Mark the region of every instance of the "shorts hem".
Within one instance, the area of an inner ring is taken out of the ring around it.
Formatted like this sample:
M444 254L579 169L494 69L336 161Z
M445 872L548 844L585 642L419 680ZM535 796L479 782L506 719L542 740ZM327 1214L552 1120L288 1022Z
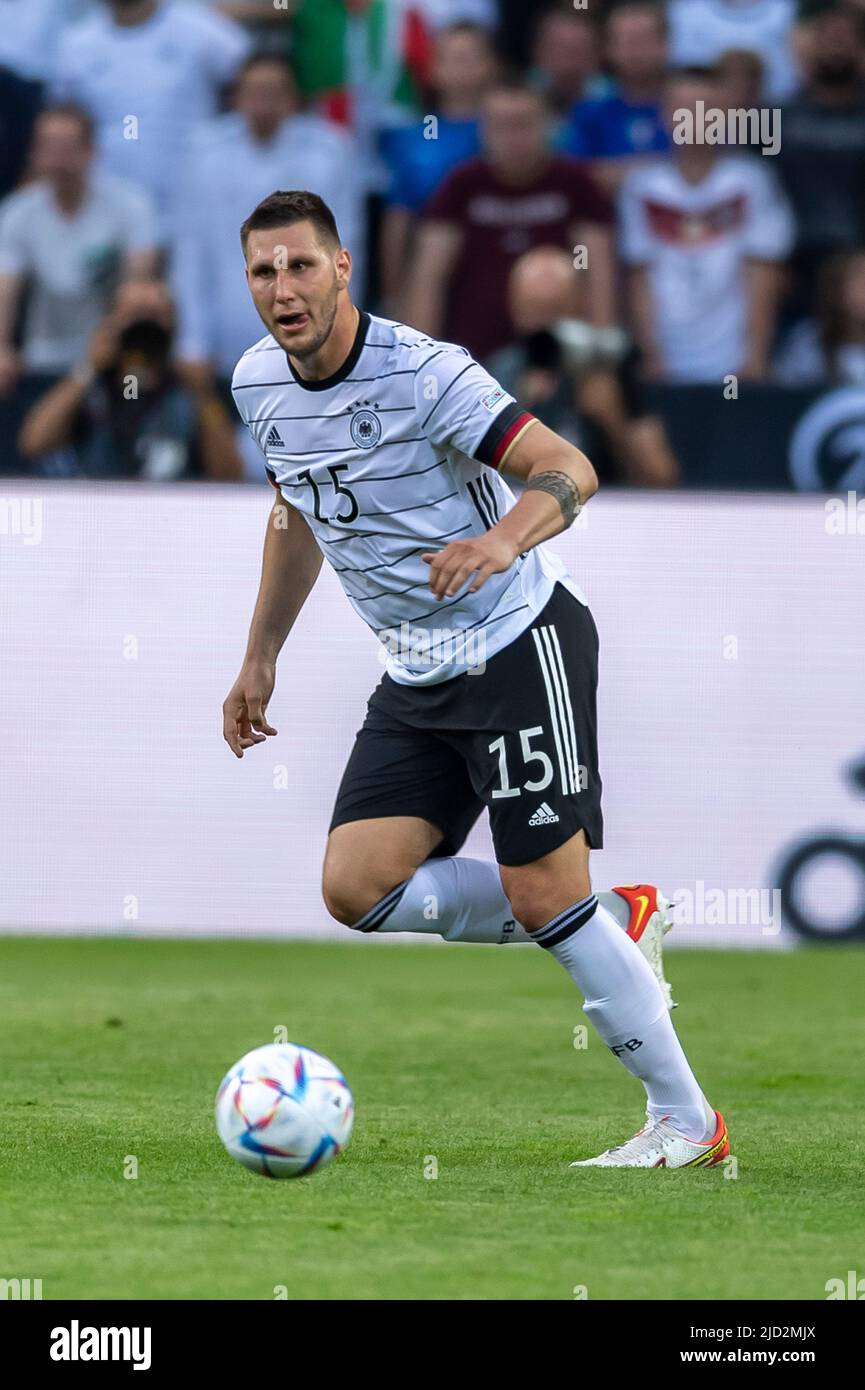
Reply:
M585 833L589 850L598 850L603 848L603 830L599 825L577 824L569 827L563 827L560 834L550 836L539 851L524 855L509 855L506 860L500 856L499 847L495 845L496 861L500 867L511 868L521 867L533 863L560 848L581 831Z

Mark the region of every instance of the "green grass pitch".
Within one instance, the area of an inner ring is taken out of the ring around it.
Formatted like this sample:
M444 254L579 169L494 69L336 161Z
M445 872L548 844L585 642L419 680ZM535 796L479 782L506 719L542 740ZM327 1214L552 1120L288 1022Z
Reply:
M235 941L0 938L0 1028L3 1062L0 1118L0 1278L42 1278L44 1298L272 1299L282 1287L291 1299L573 1299L581 1286L590 1299L825 1299L825 1281L864 1269L861 1016L865 952L841 948L782 953L670 952L668 969L681 1005L674 1020L706 1093L727 1116L737 1171L568 1171L567 1163L627 1137L642 1121L642 1091L590 1031L586 1049L574 1048L574 1028L584 1022L577 994L558 965L531 948ZM213 1127L212 1099L222 1075L244 1051L273 1039L278 1026L341 1065L354 1091L358 1115L351 1146L331 1167L302 1181L270 1182L240 1169L222 1150ZM123 1176L129 1156L137 1160L138 1177Z

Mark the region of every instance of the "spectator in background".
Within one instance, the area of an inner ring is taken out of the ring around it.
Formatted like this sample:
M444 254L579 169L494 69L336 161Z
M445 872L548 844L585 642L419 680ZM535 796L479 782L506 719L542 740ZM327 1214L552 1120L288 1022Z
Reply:
M251 44L243 30L222 15L202 7L154 0L101 0L95 13L62 34L53 82L56 99L77 101L94 117L102 165L107 172L136 181L148 189L155 199L161 220L161 235L166 237L177 186L178 151L194 124L215 114L221 87L233 77Z
M417 5L433 28L438 29L460 23L469 23L486 28L492 32L498 21L498 0L416 0Z
M487 364L492 375L518 402L556 432L590 455L601 478L641 486L671 486L678 482L678 468L661 422L647 411L635 369L636 351L621 328L594 329L584 320L585 286L575 272L569 253L554 247L541 247L526 253L512 266L508 289L510 315L518 336L516 341L493 354Z
M58 43L64 27L80 18L92 0L0 0L0 66L9 68L25 79L43 82L50 77Z
M146 192L128 183L93 171L92 125L87 113L69 105L45 109L37 121L32 156L34 180L0 204L0 395L11 392L22 369L29 374L55 375L69 370L80 355L98 321L102 318L120 279L151 274L157 260L155 210ZM14 334L25 288L27 292L20 353L15 347Z
M782 109L782 139L777 165L796 217L796 248L794 260L796 291L793 308L799 316L813 311L814 288L821 264L836 251L865 245L865 89L862 78L864 14L846 5L832 3L815 9L803 25L802 61L805 69L805 88L801 96Z
M277 0L219 0L184 0L184 3L201 5L216 9L227 18L242 26L250 36L257 52L274 52L285 54L290 46L291 15L297 0Z
M426 206L406 310L407 321L435 337L454 339L482 359L511 340L514 332L507 306L507 281L513 264L525 251L542 244L558 245L572 252L579 246L589 269L574 272L587 276L587 317L596 325L610 324L614 314L614 273L610 229L611 213L606 197L577 161L550 153L546 139L547 107L541 94L524 83L494 87L484 101L482 127L483 155L454 169Z
M157 280L123 285L110 313L94 332L83 361L39 400L23 422L18 449L25 458L42 462L43 471L99 478L142 478L162 482L194 477L237 479L242 472L230 420L221 402L207 390L194 391L180 382L172 365L173 310L166 286Z
M765 379L774 342L783 262L792 247L793 227L790 209L768 166L769 161L727 152L707 144L675 144L673 154L627 175L620 194L621 250L628 269L629 319L649 377L678 382L721 382L728 373L749 380ZM685 69L669 77L666 92L667 117L672 131L675 112L719 106L722 90L716 73Z
M31 145L36 118L42 105L42 88L40 83L22 77L9 68L0 67L0 199L6 197L17 185L24 172L28 151Z
M427 115L423 121L390 131L382 145L392 174L381 230L380 279L386 314L398 305L411 255L417 216L433 192L456 165L480 153L480 110L483 97L497 77L497 62L487 30L471 24L458 24L440 31L435 38L431 71L433 124Z
M607 96L610 85L609 80L599 74L600 56L595 22L588 12L570 7L551 10L541 16L534 35L531 52L531 79L543 91L553 112L560 120L570 116L573 107L587 99Z
M665 17L661 7L652 0L626 0L610 11L604 26L604 50L606 61L616 81L615 94L578 104L574 110L563 136L563 148L570 154L593 161L593 173L609 191L616 191L626 173L638 159L669 148L669 140L662 117L661 102L667 58Z
M725 110L759 111L763 105L762 95L765 75L764 65L756 52L746 49L731 49L722 54L714 66L721 89L719 99L721 108ZM772 138L759 138L741 147L746 152L762 158L765 146L773 157L777 152L777 146Z
M190 137L185 154L172 248L172 278L180 325L178 356L187 371L194 371L198 380L210 381L213 375L230 378L239 356L263 334L247 288L238 229L253 208L275 188L313 187L334 210L341 235L355 257L353 284L362 285L364 252L363 201L357 178L357 153L351 136L321 117L299 113L297 93L290 64L276 54L249 57L240 74L232 98L232 111L200 126Z
M792 42L797 0L669 0L670 60L677 66L714 66L724 51L732 49L749 49L758 54L763 63L766 76L764 99L774 101L787 100L798 87L798 75Z
M515 68L520 68L525 64L526 54L530 52L533 35L536 31L537 24L542 15L554 8L562 7L561 0L532 0L532 4L526 4L526 0L498 0L499 21L497 36L497 46L508 64ZM589 5L593 15L599 7L596 0Z
M721 100L723 109L741 109L748 110L760 107L765 80L765 66L758 53L750 49L734 48L723 52L714 65L723 91Z
M414 119L423 113L423 94L428 84L432 47L432 27L418 0L297 0L292 26L292 59L301 93L319 113L350 128L358 140L361 166L369 192L384 193L389 175L379 149L380 132Z
M775 378L781 385L800 387L854 385L865 388L865 247L837 254L824 263L818 276L815 317L801 322L792 330L777 359Z

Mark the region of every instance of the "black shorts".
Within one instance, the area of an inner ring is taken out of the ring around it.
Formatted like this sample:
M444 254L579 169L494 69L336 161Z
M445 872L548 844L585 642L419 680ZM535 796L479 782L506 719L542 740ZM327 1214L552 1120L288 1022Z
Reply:
M597 760L596 694L598 670L598 632L589 609L558 583L546 607L525 632L486 662L484 671L466 672L444 682L426 686L403 686L385 675L373 695L340 784L330 828L355 821L393 816L418 816L440 827L444 838L435 852L438 856L457 854L484 807L488 808L497 861L507 866L529 863L556 849L582 829L593 849L602 847L601 783Z

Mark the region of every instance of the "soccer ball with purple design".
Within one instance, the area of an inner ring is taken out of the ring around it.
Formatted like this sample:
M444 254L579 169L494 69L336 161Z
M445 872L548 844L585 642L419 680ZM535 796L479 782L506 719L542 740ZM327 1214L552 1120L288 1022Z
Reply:
M353 1097L344 1076L331 1061L308 1048L291 1043L262 1045L243 1056L229 1071L220 1085L216 1099L216 1127L227 1152L244 1166L262 1175L274 1178L294 1178L319 1170L346 1147L351 1134L354 1115Z

